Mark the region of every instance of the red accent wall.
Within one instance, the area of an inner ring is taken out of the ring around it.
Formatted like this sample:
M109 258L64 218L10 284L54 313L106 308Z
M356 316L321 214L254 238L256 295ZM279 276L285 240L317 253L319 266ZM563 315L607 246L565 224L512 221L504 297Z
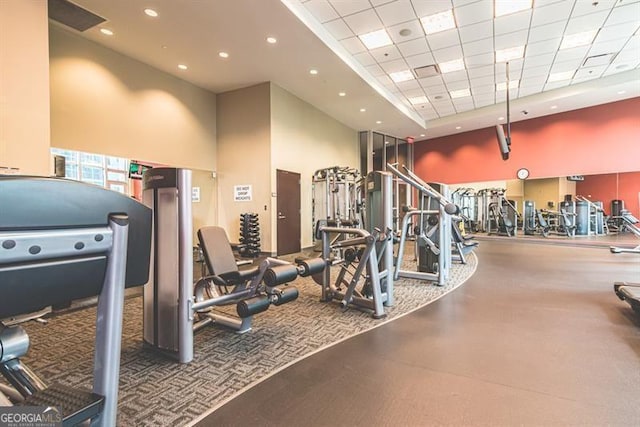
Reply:
M596 200L603 201L605 212L610 213L610 206L611 200L618 199L624 200L626 209L630 210L636 217L640 217L640 172L626 172L628 173L592 175L590 176L585 176L585 180L576 183L576 194L584 196L594 201Z
M618 172L640 171L640 97L623 101L512 123L511 128L512 140L510 160L505 161L501 159L494 128L483 129L414 143L414 167L417 174L427 181L458 183L510 179L515 179L517 170L523 166L529 169L531 178L553 177L571 175L585 175Z

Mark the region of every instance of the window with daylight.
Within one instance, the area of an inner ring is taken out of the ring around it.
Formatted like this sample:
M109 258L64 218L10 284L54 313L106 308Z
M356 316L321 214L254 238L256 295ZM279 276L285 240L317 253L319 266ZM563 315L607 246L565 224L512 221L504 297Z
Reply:
M128 194L129 186L127 175L129 167L129 163L128 159L97 154L53 148L51 148L51 154L65 157L65 178L77 180L100 186L124 194Z

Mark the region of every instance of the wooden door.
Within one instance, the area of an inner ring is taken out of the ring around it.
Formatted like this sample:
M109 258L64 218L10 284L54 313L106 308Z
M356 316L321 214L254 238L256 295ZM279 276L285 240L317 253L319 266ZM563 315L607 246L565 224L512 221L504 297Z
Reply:
M277 170L277 224L276 228L277 236L277 254L281 255L300 252L301 248L301 210L300 175L299 173L281 170Z

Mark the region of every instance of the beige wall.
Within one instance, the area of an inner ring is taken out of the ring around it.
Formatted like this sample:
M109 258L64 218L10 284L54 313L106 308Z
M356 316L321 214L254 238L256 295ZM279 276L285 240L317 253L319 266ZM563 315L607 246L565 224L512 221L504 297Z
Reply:
M51 146L150 161L172 166L213 171L216 167L216 95L170 75L52 25L50 29L51 121Z
M271 85L271 192L276 193L276 169L301 173L301 244L303 248L312 246L312 174L319 169L334 166L347 166L359 168L359 146L357 132L325 114L316 108L274 84ZM272 229L275 230L277 219L274 199L274 211L271 218ZM272 233L271 247L275 250L277 243L277 234Z
M526 180L524 184L524 196L525 200L533 200L536 205L536 209L548 209L557 210L558 204L560 200L559 195L559 182L558 178L548 178L542 179ZM548 202L554 202L554 207L552 208L548 206Z
M14 1L0 0L0 167L17 168L21 174L50 175L50 158L49 154L50 140L49 71L48 23L47 2L39 0L28 0Z
M237 242L239 237L239 215L244 212L258 212L261 231L261 243L263 251L270 251L271 231L270 222L272 203L270 180L270 93L269 82L255 86L219 94L217 98L217 132L218 164L217 175L219 208L219 225L225 228L231 242ZM235 202L233 191L235 185L252 185L252 200L248 202Z

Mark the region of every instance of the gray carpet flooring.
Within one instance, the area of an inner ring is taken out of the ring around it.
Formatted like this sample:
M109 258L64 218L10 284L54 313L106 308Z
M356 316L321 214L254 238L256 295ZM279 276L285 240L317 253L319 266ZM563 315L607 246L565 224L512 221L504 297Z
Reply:
M387 310L388 316L385 320L375 320L367 313L352 309L343 312L337 304L319 303L320 287L309 278L292 282L301 291L298 301L272 308L254 318L252 331L241 335L212 325L196 333L194 362L186 365L179 364L145 347L142 341L142 297L129 298L125 303L118 417L118 426L179 426L187 423L236 395L248 387L301 358L424 306L458 286L472 275L477 265L477 258L471 254L466 265L454 264L449 280L442 288L416 280L402 279L396 282L395 292L396 304ZM47 324L32 322L24 324L33 345L24 361L47 383L59 382L72 386L91 387L95 307L82 310L52 317Z

